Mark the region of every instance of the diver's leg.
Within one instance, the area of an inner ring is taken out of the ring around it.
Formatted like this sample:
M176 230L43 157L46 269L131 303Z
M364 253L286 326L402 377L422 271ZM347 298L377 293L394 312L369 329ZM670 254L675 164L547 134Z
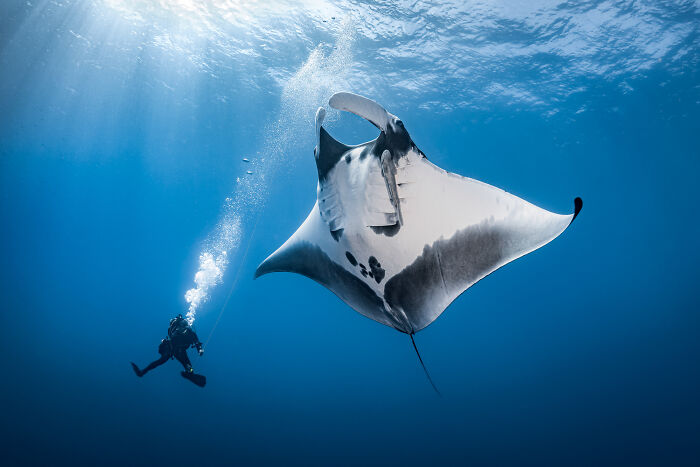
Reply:
M186 370L181 372L181 374L184 378L189 380L195 384L200 387L204 387L206 384L206 378L205 376L194 373L194 371L189 360L186 349L182 349L174 351L174 357L182 364L185 369Z
M174 352L174 356L184 367L186 372L190 373L194 372L190 361L188 357L186 349L179 349Z
M138 376L142 376L148 372L149 371L167 362L170 357L166 354L164 354L158 359L150 363L147 367L142 370L140 370L140 375L138 371L137 373ZM134 367L135 372L137 368L136 366L132 364L135 368Z

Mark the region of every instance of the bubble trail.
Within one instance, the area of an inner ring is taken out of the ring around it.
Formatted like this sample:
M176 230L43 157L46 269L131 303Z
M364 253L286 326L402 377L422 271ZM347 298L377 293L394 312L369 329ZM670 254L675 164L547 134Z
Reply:
M222 282L230 259L240 247L246 225L251 225L253 218L265 206L270 179L282 163L284 154L291 152L291 142L300 141L300 135L309 134L310 139L313 131L313 119L318 106L326 103L334 92L349 89L348 75L352 68L352 48L355 36L355 29L349 19L344 21L334 47L322 44L315 48L304 63L286 82L282 91L281 106L278 117L265 127L263 133L267 138L257 157L246 162L246 173L237 178L233 193L225 201L220 220L204 242L199 258L199 266L194 276L194 286L187 291L184 296L188 306L186 317L189 323L193 324L200 309L208 300L213 289ZM285 160L286 165L293 166L294 160ZM331 121L336 117L332 114L325 121Z

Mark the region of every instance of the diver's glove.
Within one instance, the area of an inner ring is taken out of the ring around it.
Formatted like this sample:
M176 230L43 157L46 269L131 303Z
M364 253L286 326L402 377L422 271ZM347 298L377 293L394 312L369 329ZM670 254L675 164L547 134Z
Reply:
M203 348L200 347L198 350L199 356L203 356L204 352Z

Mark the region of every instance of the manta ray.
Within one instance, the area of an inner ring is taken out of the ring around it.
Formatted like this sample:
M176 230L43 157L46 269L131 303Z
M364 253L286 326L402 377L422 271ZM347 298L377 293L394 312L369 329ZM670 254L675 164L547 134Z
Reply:
M329 106L358 115L376 126L380 133L376 139L352 147L335 140L322 125L326 111L320 106L315 117L316 143L314 154L318 173L317 200L305 221L285 243L258 266L255 277L274 272L292 272L306 276L326 287L360 314L411 336L429 325L461 294L478 281L502 266L549 243L570 225L582 208L581 198L574 199L574 214L563 215L552 213L491 185L448 172L431 163L413 141L401 120L370 99L347 92L338 92L329 99Z

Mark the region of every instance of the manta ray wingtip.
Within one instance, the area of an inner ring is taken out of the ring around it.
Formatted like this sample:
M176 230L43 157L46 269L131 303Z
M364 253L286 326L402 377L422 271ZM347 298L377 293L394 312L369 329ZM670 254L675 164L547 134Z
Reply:
M265 262L263 261L256 269L254 273L253 278L254 280L265 274L269 272L270 271L265 270Z
M580 197L576 197L574 201L575 209L573 216L570 223L574 223L573 222L580 212L582 208L583 204L583 202L581 198Z

